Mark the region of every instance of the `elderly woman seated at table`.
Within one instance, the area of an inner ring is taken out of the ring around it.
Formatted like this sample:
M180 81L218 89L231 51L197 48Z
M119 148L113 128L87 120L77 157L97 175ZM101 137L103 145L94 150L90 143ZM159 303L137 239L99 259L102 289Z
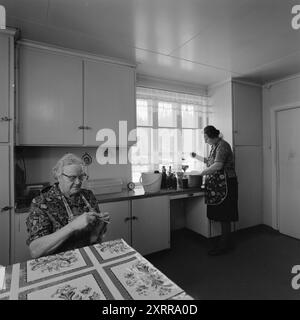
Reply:
M86 246L102 241L102 237L106 231L107 223L109 223L109 213L101 214L95 197L92 191L81 188L83 182L87 177L84 171L84 164L82 160L73 154L67 154L60 159L52 170L54 177L57 181L54 185L37 197L32 200L30 212L26 222L29 235L27 242L29 246L32 257L35 258Z

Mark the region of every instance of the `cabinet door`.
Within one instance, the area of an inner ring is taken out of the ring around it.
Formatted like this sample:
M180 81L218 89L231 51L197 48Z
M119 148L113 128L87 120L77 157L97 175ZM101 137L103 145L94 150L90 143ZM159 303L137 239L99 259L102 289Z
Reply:
M14 259L13 263L17 263L25 261L32 259L30 253L29 248L26 243L28 236L26 224L26 220L29 214L29 212L25 212L23 213L16 213L15 216L15 242Z
M0 195L0 265L5 265L9 264L9 260L10 240L9 241L10 234L9 229L10 231L10 216L11 210L6 210L2 212L1 211L4 207L10 206L10 194L9 189L10 191L9 170L9 149L10 147L6 145L2 145L0 148L0 162L1 174Z
M82 61L78 58L61 54L21 46L20 53L19 97L19 144L38 145L79 145L83 143L83 136L82 129L78 128L83 125L83 104L82 81Z
M233 83L233 100L234 128L234 145L262 145L262 97L261 88L249 85L242 84L238 83Z
M9 131L9 122L4 120L5 118L9 118L9 37L0 34L0 98L0 142L8 142L9 136L8 137Z
M235 155L236 169L239 185L239 198L238 202L239 212L239 220L237 224L238 229L254 226L262 223L262 147L251 146L241 147L235 147Z
M145 255L158 251L170 248L170 211L169 196L158 196L160 197L155 197L132 200L132 245L140 254Z
M136 114L135 91L135 73L134 69L129 67L101 62L85 61L85 67L84 72L85 76L84 95L84 121L87 128L84 131L84 141L85 145L97 146L102 144L96 141L97 132L101 129L112 129L116 136L116 144L121 146L123 143L119 144L119 121L127 121L127 132L136 127ZM122 135L126 142L126 136Z
M103 212L110 212L110 223L107 228L107 232L102 241L107 241L122 238L129 244L131 244L130 233L130 214L129 201L121 201L119 202L102 203L98 205L102 213Z

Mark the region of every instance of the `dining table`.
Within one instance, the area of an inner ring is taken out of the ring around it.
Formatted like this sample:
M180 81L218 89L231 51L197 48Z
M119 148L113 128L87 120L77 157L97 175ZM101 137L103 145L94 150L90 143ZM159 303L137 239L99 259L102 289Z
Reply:
M42 257L6 266L0 267L0 300L193 300L193 298L177 285L122 239L116 239L68 251Z

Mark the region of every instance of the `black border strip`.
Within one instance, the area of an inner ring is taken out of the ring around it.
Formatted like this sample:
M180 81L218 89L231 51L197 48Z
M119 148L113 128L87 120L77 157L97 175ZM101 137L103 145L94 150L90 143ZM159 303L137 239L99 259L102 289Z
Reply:
M27 282L27 261L20 264L20 270L19 287L22 288L29 285L37 283L60 276L65 275L82 270L93 266L92 262L83 248L78 249L82 256L86 265L78 268L76 268L59 273L40 278L33 281Z
M62 284L71 280L80 278L84 276L89 275L91 274L94 278L102 292L108 301L109 300L115 300L115 299L99 274L96 270L90 270L90 271L83 273L74 275L70 277L46 284L27 290L23 292L19 293L19 300L28 300L28 294L29 294L34 291L40 290L58 285L58 284Z

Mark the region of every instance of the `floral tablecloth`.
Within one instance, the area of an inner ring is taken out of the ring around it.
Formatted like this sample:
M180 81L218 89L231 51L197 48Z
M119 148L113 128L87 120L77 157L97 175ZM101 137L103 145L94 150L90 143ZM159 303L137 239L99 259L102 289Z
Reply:
M131 247L122 239L117 239L99 244L36 259L0 268L0 300L52 300L122 300L126 299L141 300L193 299Z

